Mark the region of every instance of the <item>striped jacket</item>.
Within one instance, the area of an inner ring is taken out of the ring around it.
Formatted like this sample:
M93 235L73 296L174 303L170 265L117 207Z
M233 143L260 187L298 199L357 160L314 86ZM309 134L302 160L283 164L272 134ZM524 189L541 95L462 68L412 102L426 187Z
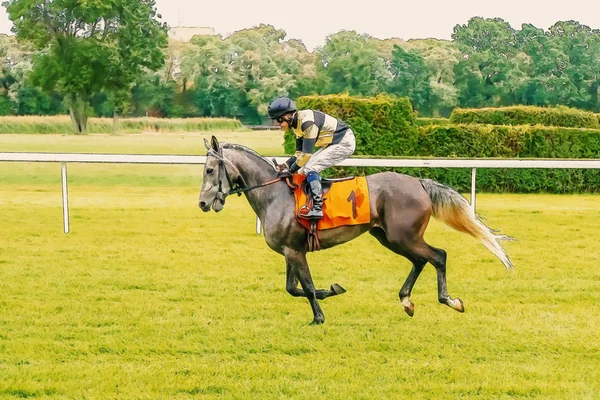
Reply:
M300 110L296 112L290 125L296 136L296 153L286 162L291 172L295 172L305 165L310 158L315 147L326 147L332 144L337 144L344 136L349 127L342 121L320 111L314 110Z

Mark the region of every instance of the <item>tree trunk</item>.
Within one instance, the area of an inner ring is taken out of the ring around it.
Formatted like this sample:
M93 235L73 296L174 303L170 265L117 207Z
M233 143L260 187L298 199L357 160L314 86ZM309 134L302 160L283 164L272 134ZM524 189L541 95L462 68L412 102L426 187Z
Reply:
M596 112L596 113L600 112L599 91L600 86L600 82L599 80L595 80L591 85L590 90L592 107L592 111Z
M114 110L113 115L113 122L112 129L113 133L118 133L120 128L118 112L117 110Z
M69 111L72 123L76 134L85 134L87 131L87 102L78 95L74 93L70 95L69 107Z

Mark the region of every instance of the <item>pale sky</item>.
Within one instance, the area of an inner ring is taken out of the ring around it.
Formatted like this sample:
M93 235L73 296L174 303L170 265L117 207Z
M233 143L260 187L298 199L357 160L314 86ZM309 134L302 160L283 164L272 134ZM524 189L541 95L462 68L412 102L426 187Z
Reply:
M465 24L472 16L499 17L510 23L513 28L520 29L522 23L530 23L539 28L547 29L557 21L576 20L595 29L600 29L600 0L571 0L567 1L543 0L415 0L411 1L373 0L364 1L338 0L168 0L157 0L158 11L170 26L192 26L211 27L224 36L263 23L272 25L287 32L287 38L301 39L309 50L324 45L326 36L341 30L354 30L382 39L393 37L405 39L432 37L442 39L450 39L455 24ZM12 24L8 19L4 7L0 7L0 33L9 33Z

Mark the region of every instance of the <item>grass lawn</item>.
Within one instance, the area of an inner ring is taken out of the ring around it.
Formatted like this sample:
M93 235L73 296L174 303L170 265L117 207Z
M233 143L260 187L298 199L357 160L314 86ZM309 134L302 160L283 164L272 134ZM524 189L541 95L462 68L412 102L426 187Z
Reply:
M321 303L327 320L323 326L307 326L313 317L307 300L290 297L285 290L285 264L281 256L269 250L262 237L254 233L255 217L244 198L231 198L222 213L203 213L196 207L202 166L69 165L71 234L63 235L59 168L57 164L0 164L0 398L175 399L204 398L246 399L373 398L449 399L454 398L503 399L596 399L600 393L600 274L596 266L600 263L600 195L478 195L478 210L490 226L518 239L505 245L517 269L511 274L476 240L433 221L425 235L429 243L448 252L448 292L465 301L464 315L438 304L434 267L427 266L414 288L415 318L404 315L397 296L411 264L385 249L368 235L332 249L309 255L312 274L318 288L338 282L349 292ZM34 134L15 138L0 134L0 152L13 141L9 151L122 152L188 154L205 154L200 135L167 135L134 142L131 136L84 136L85 142L71 143L72 136L45 141ZM281 133L220 135L219 140L245 144L269 155L280 155Z

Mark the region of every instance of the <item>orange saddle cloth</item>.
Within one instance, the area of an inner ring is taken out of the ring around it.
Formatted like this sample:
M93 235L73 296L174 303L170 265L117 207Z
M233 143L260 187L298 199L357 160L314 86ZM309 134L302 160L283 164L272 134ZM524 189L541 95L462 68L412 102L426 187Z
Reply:
M367 181L365 177L354 177L356 178L331 183L331 187L328 191L324 187L323 202L323 209L324 217L318 221L317 230L324 230L347 225L356 225L370 223L370 205ZM299 212L307 202L307 197L303 189L305 179L305 175L297 174L293 174L293 182L299 187L294 190L296 205L296 215L297 219L306 229L310 229L310 220L301 218Z

